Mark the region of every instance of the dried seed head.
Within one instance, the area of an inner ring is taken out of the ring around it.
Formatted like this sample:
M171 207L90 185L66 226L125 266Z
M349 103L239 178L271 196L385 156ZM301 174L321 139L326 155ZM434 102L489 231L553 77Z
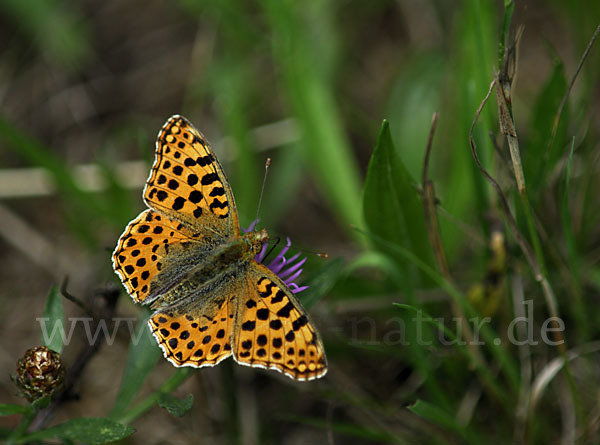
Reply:
M39 346L27 350L24 357L17 362L17 375L15 379L16 384L24 396L31 402L44 396L53 394L62 384L64 380L65 372L64 366L62 365L60 355L44 346Z

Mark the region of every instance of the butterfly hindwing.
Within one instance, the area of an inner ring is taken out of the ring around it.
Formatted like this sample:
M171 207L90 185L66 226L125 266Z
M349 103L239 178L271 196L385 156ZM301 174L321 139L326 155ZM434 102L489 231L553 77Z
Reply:
M239 235L239 224L233 195L223 170L212 152L206 139L184 117L176 115L168 119L157 137L155 160L144 191L144 198L148 206L154 209L201 231L211 232L225 238Z
M242 290L233 340L234 359L241 364L269 369L275 369L296 380L311 380L323 376L327 370L326 358L321 340L311 320L289 288L271 271L261 264L254 262L250 266L246 284Z
M113 266L128 292L137 303L150 303L156 295L152 296L151 291L158 285L158 276L168 263L168 255L170 250L172 256L175 251L179 250L188 243L199 243L203 240L201 234L195 234L184 225L152 210L145 210L126 227L113 254Z
M232 354L231 342L234 320L235 304L230 297L218 301L212 300L205 301L201 306L198 301L190 307L184 309L168 308L158 311L152 315L148 322L153 334L157 340L166 358L175 366L188 366L199 367L215 365Z

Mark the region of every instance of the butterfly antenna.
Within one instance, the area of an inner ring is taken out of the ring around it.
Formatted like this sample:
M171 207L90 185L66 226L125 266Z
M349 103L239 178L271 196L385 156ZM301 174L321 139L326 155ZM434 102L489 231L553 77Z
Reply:
M302 252L307 255L314 255L322 259L328 259L329 257L329 255L325 252L320 252L309 250L299 250Z
M281 240L281 237L278 236L275 240L274 244L272 245L266 253L264 257L265 259L269 257L269 256L275 249L279 244Z
M271 163L271 159L269 156L266 160L265 165L265 171L259 199L256 215L256 219L258 220L261 206L265 187L266 182L270 165Z
M329 257L328 253L324 252L320 252L308 249L300 248L296 247L295 249L300 253L307 255L314 255L322 259L328 259ZM282 237L281 236L277 236L272 239L274 243L265 254L264 258L267 258L278 245L281 241Z

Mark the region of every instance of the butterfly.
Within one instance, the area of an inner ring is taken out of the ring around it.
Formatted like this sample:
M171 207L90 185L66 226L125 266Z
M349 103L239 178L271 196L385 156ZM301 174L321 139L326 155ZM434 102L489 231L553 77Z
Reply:
M238 364L280 371L295 380L304 381L322 377L328 369L323 345L315 326L290 289L275 273L254 259L268 240L266 229L241 234L234 198L223 170L203 135L184 117L175 115L167 120L157 137L155 160L143 192L143 198L148 208L130 222L121 236L112 257L114 269L134 301L149 306L153 312L147 323L165 356L174 366L212 367L231 355Z

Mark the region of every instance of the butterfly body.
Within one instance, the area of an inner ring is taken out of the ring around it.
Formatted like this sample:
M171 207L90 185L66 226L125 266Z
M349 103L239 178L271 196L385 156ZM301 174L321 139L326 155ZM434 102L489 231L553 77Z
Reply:
M200 242L191 242L187 246L184 254L173 255L171 263L166 263L156 281L160 293L152 305L152 310L185 303L185 299L192 300L201 295L220 294L223 287L227 287L228 283L237 280L239 276L246 273L248 268L269 237L264 229L257 232L251 232L224 242L208 250Z
M203 137L185 118L176 115L167 120L157 139L155 160L144 191L144 199L149 208L129 223L121 237L113 254L113 266L134 301L147 305L154 311L148 323L167 359L176 366L213 366L230 356L243 365L277 370L296 380L310 380L323 376L327 368L322 342L308 315L284 281L255 258L268 240L267 232L263 230L241 234L234 198L222 168Z

